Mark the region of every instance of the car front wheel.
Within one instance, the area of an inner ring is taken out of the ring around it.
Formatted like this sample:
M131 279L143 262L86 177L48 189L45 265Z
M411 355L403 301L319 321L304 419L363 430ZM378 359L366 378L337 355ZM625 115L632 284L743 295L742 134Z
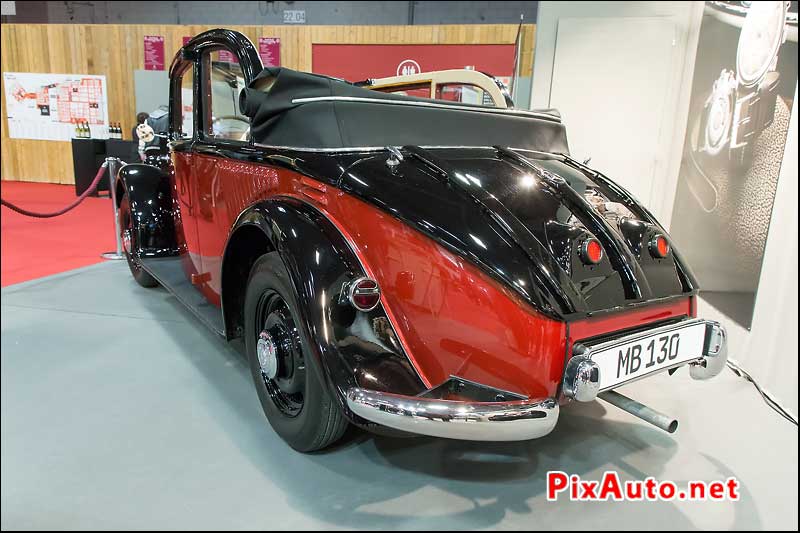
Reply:
M317 361L310 352L301 325L299 308L286 267L275 251L261 256L254 264L251 270L246 291L244 307L245 327L245 344L254 383L265 414L273 429L293 448L302 452L311 452L327 447L339 439L347 427L347 421L329 393Z

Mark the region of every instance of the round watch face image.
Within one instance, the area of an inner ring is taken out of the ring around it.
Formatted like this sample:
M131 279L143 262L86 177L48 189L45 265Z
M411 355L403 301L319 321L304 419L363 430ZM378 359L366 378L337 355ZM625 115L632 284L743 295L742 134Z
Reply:
M711 155L716 155L728 142L732 119L733 95L736 83L733 77L733 73L727 70L723 70L714 85L706 107L705 151Z
M737 51L737 73L740 83L746 86L758 84L771 67L777 55L778 49L783 41L787 7L786 2L774 1L752 2L749 8L740 35Z

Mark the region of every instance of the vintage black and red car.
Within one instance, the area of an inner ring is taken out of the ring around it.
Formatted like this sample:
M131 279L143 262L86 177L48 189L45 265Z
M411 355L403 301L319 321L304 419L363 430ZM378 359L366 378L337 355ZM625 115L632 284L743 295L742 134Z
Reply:
M170 68L169 117L161 144L149 149L145 162L122 167L116 189L124 247L133 276L143 286L163 285L219 335L238 344L246 353L264 413L276 432L298 451L318 450L338 440L349 422L371 430L489 441L534 439L548 434L557 422L560 404L604 397L670 431L675 423L611 390L625 383L687 364L694 379L710 378L724 369L727 356L725 333L720 324L696 318L697 283L662 227L642 205L609 178L570 158L565 128L555 110L529 111L454 98L440 100L372 90L369 86L283 68L264 68L250 40L235 31L213 30L194 37L178 53Z

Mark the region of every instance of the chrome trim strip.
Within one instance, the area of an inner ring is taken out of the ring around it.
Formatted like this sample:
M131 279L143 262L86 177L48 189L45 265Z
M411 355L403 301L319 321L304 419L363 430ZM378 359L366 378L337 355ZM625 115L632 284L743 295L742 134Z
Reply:
M362 152L375 152L387 150L385 146L369 146L349 147L327 148L317 148L281 145L270 145L258 143L254 143L254 147L282 150L287 150L307 152L318 153L339 153Z
M474 402L436 399L407 396L358 388L347 390L347 404L356 415L375 423L410 433L453 439L483 441L517 441L533 439L547 435L555 427L559 414L559 404L552 398L503 402Z
M364 152L374 152L389 151L386 146L367 146L349 147L327 148L317 148L283 145L271 145L259 143L254 143L253 147L280 150L286 150L316 153L341 153ZM427 149L475 149L496 150L491 146L447 145L446 145L422 145L418 148ZM511 147L509 150L530 152L563 158L563 154L546 152L522 148L517 148Z
M320 97L296 98L291 101L292 104L304 104L308 103L329 101L338 102L357 102L387 105L396 105L416 107L425 107L443 109L471 111L480 113L503 114L522 116L541 119L561 124L561 120L552 115L517 109L463 106L448 104L441 104L433 102L422 102L360 97L334 96L322 96Z

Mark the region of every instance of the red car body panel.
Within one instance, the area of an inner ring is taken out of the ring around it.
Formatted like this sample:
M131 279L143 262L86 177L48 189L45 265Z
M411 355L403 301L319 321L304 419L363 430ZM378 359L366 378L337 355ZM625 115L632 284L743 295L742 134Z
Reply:
M610 333L638 327L679 317L694 316L693 304L690 297L667 303L656 303L636 309L632 309L576 321L569 323L569 341L570 350L575 342Z

